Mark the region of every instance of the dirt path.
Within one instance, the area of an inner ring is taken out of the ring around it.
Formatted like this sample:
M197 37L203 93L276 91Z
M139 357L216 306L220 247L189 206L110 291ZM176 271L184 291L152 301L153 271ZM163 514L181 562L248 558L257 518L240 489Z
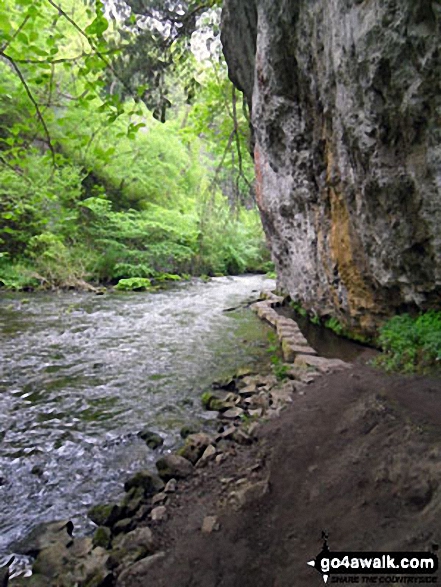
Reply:
M170 520L158 524L155 530L165 557L157 557L146 566L136 566L116 583L120 587L296 587L323 585L321 577L305 563L317 555L322 545L322 530L328 531L330 549L351 551L428 550L441 541L440 515L441 511L441 381L421 378L388 376L358 364L352 370L321 377L308 386L304 395L297 394L282 416L261 426L258 441L250 447L238 447L236 455L219 464L211 463L188 481L180 484L178 493L168 506ZM208 534L200 532L203 520L206 515L217 515L221 529ZM256 490L241 496L239 488L253 484Z

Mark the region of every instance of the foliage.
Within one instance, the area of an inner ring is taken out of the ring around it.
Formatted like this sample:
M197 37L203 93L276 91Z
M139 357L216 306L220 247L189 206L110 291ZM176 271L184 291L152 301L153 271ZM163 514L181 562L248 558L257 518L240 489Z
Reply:
M288 375L289 366L285 364L282 358L280 345L276 334L272 332L268 334L268 339L269 343L268 347L268 351L270 354L270 359L272 366L272 370L277 379L280 380L286 379Z
M341 336L345 334L345 330L344 328L337 318L333 317L331 317L325 322L325 326L330 329L334 332L339 336Z
M173 80L176 101L170 121L160 125L140 100L149 103L147 86L128 85L115 66L119 58L130 61L126 32L135 44L140 25L136 3L130 2L133 28L108 21L101 1L85 3L72 0L5 0L0 9L0 72L3 80L0 90L0 281L6 287L17 289L35 287L77 287L87 281L116 284L122 280L141 279L161 281L178 279L180 275L234 274L249 271L265 271L269 260L258 215L252 201L252 161L246 154L248 123L240 108L230 106L232 91L224 64L204 62L196 67L191 54L180 67L178 41L189 37L179 23L199 15L218 2L142 2L159 22L173 21L171 28L162 30L170 57L173 53ZM182 82L189 72L196 75L201 92L193 106L187 103ZM232 148L234 142L241 152L241 164ZM157 46L156 58L163 49Z
M435 368L439 369L441 362L441 312L429 311L416 317L405 314L395 316L385 323L381 329L378 341L383 350L383 353L376 362L388 370L395 370L407 372L420 371L428 371Z
M294 310L296 312L301 316L303 317L307 317L308 315L307 311L302 306L299 302L294 301L290 301L289 303L290 305Z
M152 284L150 280L146 278L141 278L137 277L139 278L121 279L119 280L116 286L115 286L117 290L124 291L145 291L150 289Z

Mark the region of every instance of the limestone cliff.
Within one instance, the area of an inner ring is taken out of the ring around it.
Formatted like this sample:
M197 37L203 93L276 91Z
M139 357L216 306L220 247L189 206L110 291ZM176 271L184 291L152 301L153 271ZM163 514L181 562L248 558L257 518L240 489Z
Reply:
M244 92L252 108L258 203L279 276L279 286L315 314L336 316L354 331L373 332L380 319L403 309L440 306L441 271L441 0L224 0L222 41L231 79Z

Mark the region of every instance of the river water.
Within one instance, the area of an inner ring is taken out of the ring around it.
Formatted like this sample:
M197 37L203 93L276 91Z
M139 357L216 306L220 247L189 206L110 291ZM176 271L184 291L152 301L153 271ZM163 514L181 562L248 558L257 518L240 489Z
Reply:
M77 293L19 295L3 294L0 300L0 559L13 549L13 543L24 536L36 523L70 517L79 533L91 529L85 513L91 505L116 499L121 495L123 482L134 470L153 466L159 452L149 450L135 434L147 425L166 439L162 450L172 449L179 441L179 430L184 424L201 422L209 428L212 415L201 408L200 396L213 380L230 374L239 367L267 359L268 328L249 309L225 310L257 298L260 290L274 288L274 283L260 276L216 278L208 283L195 282L154 294L129 293L100 296Z

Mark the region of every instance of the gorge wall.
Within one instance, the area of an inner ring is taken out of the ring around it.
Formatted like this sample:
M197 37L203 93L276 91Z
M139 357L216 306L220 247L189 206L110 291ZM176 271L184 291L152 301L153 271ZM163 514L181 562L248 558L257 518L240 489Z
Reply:
M244 92L252 111L258 204L278 274L280 288L318 316L335 316L354 332L372 333L384 318L405 309L440 307L441 270L441 0L224 0L222 40L231 80Z

